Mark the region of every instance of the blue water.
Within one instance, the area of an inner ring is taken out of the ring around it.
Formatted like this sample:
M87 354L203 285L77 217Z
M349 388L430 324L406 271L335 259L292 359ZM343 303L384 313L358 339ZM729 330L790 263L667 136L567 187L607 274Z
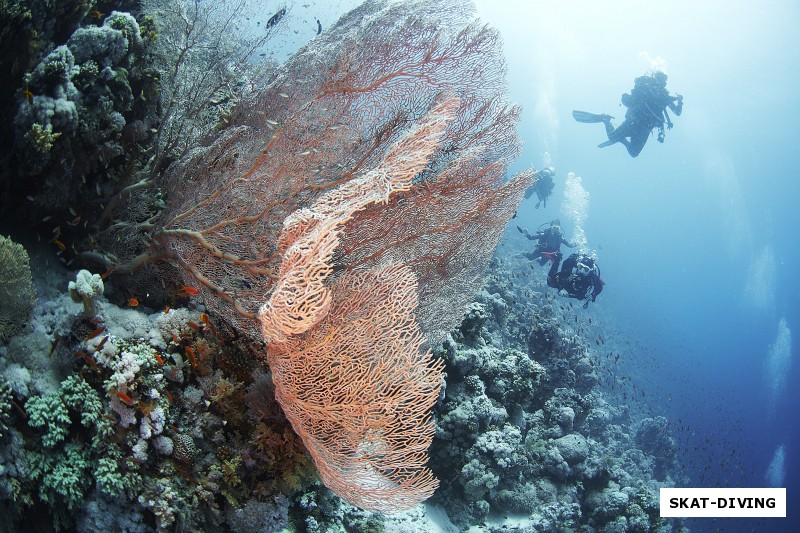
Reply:
M649 390L651 409L669 412L693 486L766 487L764 475L778 445L785 444L785 484L789 500L787 520L726 519L689 521L695 530L785 530L800 520L800 432L798 421L800 362L796 361L800 340L800 240L797 236L800 154L794 133L800 114L798 91L800 55L800 5L790 1L642 2L494 2L478 1L481 17L500 29L505 42L512 98L524 107L521 130L526 146L514 170L551 164L557 169L556 189L546 209L536 209L530 200L519 209L520 223L532 228L559 215L567 172L577 173L590 197L584 229L590 248L596 250L606 286L593 312L615 318L634 343L627 363ZM619 96L631 89L633 79L657 65L669 74L667 89L685 96L684 109L661 145L652 137L638 158L630 158L621 144L598 150L605 136L602 124L581 124L572 120L571 109L612 114L620 122L624 115ZM774 395L771 389L767 363L783 317L793 338L784 390ZM567 236L574 230L561 216Z

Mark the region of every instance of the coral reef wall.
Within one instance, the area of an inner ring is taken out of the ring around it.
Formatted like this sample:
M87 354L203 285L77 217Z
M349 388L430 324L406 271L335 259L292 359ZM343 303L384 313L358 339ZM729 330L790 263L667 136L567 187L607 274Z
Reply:
M465 315L464 320L439 352L446 360L447 385L444 398L435 411L437 431L431 451L433 469L444 481L432 500L446 509L453 523L464 529L475 523L491 524L493 516L517 516L513 525L499 521L495 531L552 531L567 527L615 531L646 531L680 529L680 524L659 519L658 488L675 484L678 477L676 446L666 418L634 414L628 406L618 404L600 385L615 366L586 337L582 325L592 321L567 303L540 290L544 285L544 272L532 272L525 262L513 257L495 258L487 285Z

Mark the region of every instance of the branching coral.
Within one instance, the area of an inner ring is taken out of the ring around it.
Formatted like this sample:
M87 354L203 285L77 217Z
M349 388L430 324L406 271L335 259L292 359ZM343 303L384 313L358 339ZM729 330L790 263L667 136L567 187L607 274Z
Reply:
M24 135L25 139L32 146L34 150L43 154L47 153L52 149L55 142L62 134L61 132L53 132L53 124L48 124L44 126L38 123L33 123L29 132Z

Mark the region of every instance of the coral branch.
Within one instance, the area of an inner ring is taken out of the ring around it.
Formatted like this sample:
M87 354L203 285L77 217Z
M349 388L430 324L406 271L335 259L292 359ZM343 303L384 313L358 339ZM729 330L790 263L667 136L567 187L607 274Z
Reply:
M323 482L341 497L365 509L392 512L412 507L432 494L439 483L425 465L434 430L429 413L438 396L442 378L443 361L433 361L429 353L420 350L424 341L412 314L417 305L415 276L406 266L390 265L372 273L356 276L348 275L336 281L331 288L335 300L324 320L302 337L271 346L268 355L277 397L297 433L301 436L316 464Z

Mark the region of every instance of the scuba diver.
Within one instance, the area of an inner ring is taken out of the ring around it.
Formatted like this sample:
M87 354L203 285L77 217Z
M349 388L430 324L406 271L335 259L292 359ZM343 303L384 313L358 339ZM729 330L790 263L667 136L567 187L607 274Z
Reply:
M573 110L573 117L579 122L590 123L603 122L609 139L597 146L601 148L620 142L625 145L631 157L637 157L645 145L652 130L658 128L658 141L663 144L665 136L664 125L669 129L673 128L667 109L671 109L677 117L682 114L683 95L671 96L666 88L667 75L663 72L657 71L651 75L646 75L636 78L630 94L626 93L622 95L621 102L627 109L624 121L616 129L611 123L612 116L605 114L594 114L582 111Z
M517 226L518 231L524 235L530 240L539 240L533 252L522 254L531 261L536 260L543 266L549 260L553 260L555 252L560 252L560 245L563 244L573 249L576 245L570 243L564 239L561 229L559 219L551 221L550 226L542 230L541 227L535 234L531 235L527 229Z
M578 253L570 255L564 262L559 273L559 264L561 260L562 254L557 252L547 277L547 285L560 291L564 289L569 297L584 300L583 309L587 308L590 301L594 302L596 298L603 290L604 283L600 276L600 272L595 261L592 257Z
M534 184L525 191L525 199L530 198L535 192L538 198L538 201L535 206L537 210L542 202L546 208L547 200L552 193L554 186L555 169L551 165L546 168L535 172L535 176L537 180Z

